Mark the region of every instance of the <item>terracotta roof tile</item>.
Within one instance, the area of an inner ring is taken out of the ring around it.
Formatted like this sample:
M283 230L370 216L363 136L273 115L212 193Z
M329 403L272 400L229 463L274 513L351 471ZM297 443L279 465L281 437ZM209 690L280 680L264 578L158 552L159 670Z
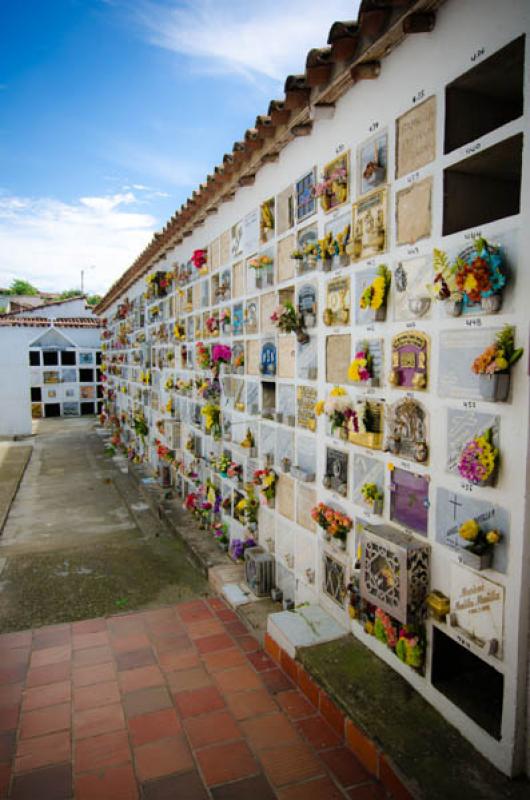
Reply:
M50 319L42 317L25 317L21 316L11 317L8 315L0 316L0 327L45 327L68 328L100 328L104 326L104 319L97 317L86 317L58 318Z

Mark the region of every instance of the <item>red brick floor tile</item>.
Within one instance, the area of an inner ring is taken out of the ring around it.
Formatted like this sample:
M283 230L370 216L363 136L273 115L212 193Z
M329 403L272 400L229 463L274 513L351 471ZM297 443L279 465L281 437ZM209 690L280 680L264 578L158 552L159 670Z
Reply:
M346 795L353 800L386 800L388 796L384 788L381 784L373 783L351 788Z
M221 621L214 618L202 620L189 623L186 623L186 629L189 637L194 640L207 636L225 633L225 628Z
M20 733L21 739L39 736L71 728L71 706L69 702L56 705L25 713L21 716Z
M70 660L71 654L71 646L68 644L54 647L50 647L32 652L30 667L31 669Z
M128 719L165 708L169 708L173 705L168 690L164 687L152 687L127 694L122 697L123 706Z
M167 652L159 653L158 660L162 670L166 673L184 670L200 665L200 660L195 651L190 649L182 652L175 652L171 650Z
M241 727L245 735L255 750L261 750L283 744L299 742L299 737L295 728L282 713L278 712L246 720L241 723Z
M248 636L248 629L241 621L237 620L237 621L225 623L225 629L231 636L236 637L244 637Z
M132 766L128 764L123 766L108 768L103 771L78 775L75 780L75 794L76 800L138 800L139 795L137 785Z
M194 768L194 762L183 733L174 737L159 740L134 748L136 771L141 782L180 772L188 772Z
M100 631L98 632L91 632L74 634L72 638L72 642L74 650L78 650L92 647L108 645L110 637L107 631Z
M17 683L7 684L4 686L0 686L0 709L6 707L12 707L20 703L22 699L22 692L24 685L23 681Z
M145 626L141 615L135 614L135 615L112 617L107 620L107 627L113 638L118 638L145 633Z
M260 774L240 781L230 783L216 787L211 790L214 800L275 800L277 796L273 791L264 775ZM320 798L320 800L325 800L325 798Z
M133 651L116 654L116 662L119 671L127 670L156 664L156 659L153 651L151 647L148 647Z
M174 621L178 621L176 613L176 607L166 607L142 612L141 617L144 622L150 627L162 623L170 623Z
M189 637L183 634L179 634L171 635L167 634L162 637L153 635L151 638L152 645L157 655L170 652L176 654L185 653L193 649L193 646Z
M178 615L183 622L191 622L211 618L214 616L212 611L205 602L200 600L201 601L191 601L187 603L181 604L176 608Z
M216 674L215 679L221 691L227 694L240 691L262 689L263 685L258 675L251 667L241 666L229 670L225 670Z
M293 690L277 693L276 699L280 706L291 719L301 719L315 715L316 711L315 707L298 691Z
M78 634L95 633L108 630L106 620L102 618L85 620L72 623L72 633L74 636Z
M371 776L349 749L344 747L339 747L331 750L323 751L320 755L326 765L342 786L346 787L355 786L370 781Z
M137 633L117 638L112 637L111 640L112 649L117 654L129 653L150 648L150 641L146 633Z
M294 689L294 685L281 669L273 669L261 673L261 678L269 692L273 694Z
M6 685L23 681L26 679L28 668L24 663L16 666L4 668L0 667L0 685Z
M117 681L113 680L74 689L73 700L74 711L81 711L102 706L108 706L114 703L119 703L121 698L119 688Z
M63 645L68 645L71 640L71 628L69 624L37 629L33 634L32 648L34 651L46 648L50 648Z
M95 647L82 650L73 651L73 666L76 667L90 666L113 661L113 655L110 646L106 645L106 646Z
M75 743L75 767L76 773L99 770L112 766L129 763L131 759L131 753L127 731L121 730L83 739Z
M259 651L260 647L259 643L255 637L248 635L245 636L241 636L236 639L237 646L241 648L242 651L247 653Z
M216 745L197 751L196 757L207 785L213 786L244 778L259 772L259 766L246 743L242 741L238 741L228 744Z
M192 771L175 775L166 776L143 784L142 788L143 794L143 800L208 800L205 788L197 772Z
M0 709L0 732L5 732L17 729L20 707L18 704L10 707L4 707Z
M337 734L323 719L320 715L297 721L297 728L316 750L328 749L337 747L343 742Z
M25 712L52 705L68 702L71 700L71 682L67 680L59 682L27 689L24 693L22 710Z
M6 668L22 666L27 666L29 660L30 652L29 648L13 648L15 649L10 649L1 654L1 661L3 668Z
M228 649L234 647L234 642L227 634L223 633L204 637L200 639L196 640L195 644L199 653L201 654Z
M227 696L227 704L230 710L237 720L247 719L258 715L277 711L278 707L268 692L264 690L251 691L232 694Z
M344 796L328 776L319 778L280 790L279 795L279 800L343 800Z
M0 763L5 763L10 761L14 756L16 745L16 730L0 733Z
M211 653L207 653L202 656L202 659L207 669L210 673L214 673L223 670L239 666L243 666L246 662L245 656L236 648L228 650L220 651L215 651Z
M174 737L181 733L182 727L175 710L172 708L167 708L147 714L141 715L128 720L128 725L132 741L135 746L140 746L149 742L170 737Z
M206 600L207 605L216 612L223 610L228 608L226 602L222 598L218 597L214 597L208 598Z
M161 619L146 623L146 628L147 632L151 638L156 637L160 637L160 638L177 636L185 633L185 628L183 623L177 619L176 615L172 615L170 619Z
M114 665L111 661L106 663L98 664L92 666L80 667L74 667L72 674L72 682L74 687L82 687L104 682L115 680L116 676Z
M216 616L221 620L226 623L233 622L240 622L239 618L235 612L227 608L223 608L225 609L220 609L216 612Z
M190 691L177 693L174 695L177 708L183 717L190 717L226 707L222 696L216 688L212 686Z
M29 669L27 674L26 687L31 688L37 686L42 686L53 683L57 683L66 680L70 677L71 667L70 661L66 661L53 664Z
M203 688L213 684L212 678L201 665L189 670L180 670L167 675L168 682L173 693Z
M295 743L272 748L262 751L260 757L266 772L273 785L280 787L293 783L303 781L324 774L325 770L322 763L308 746L302 743Z
M274 669L276 666L275 662L262 650L249 653L245 656L251 664L259 673L267 670Z
M125 728L125 723L123 710L120 704L115 704L96 708L88 709L74 713L74 734L76 739L80 739L95 736L106 733Z
M11 764L0 764L0 798L7 798L8 790L11 777Z
M186 732L193 748L201 748L215 743L228 741L241 738L241 732L232 715L225 711L220 711L198 717L191 717L185 720L185 726Z
M71 758L71 740L70 731L68 730L43 736L20 740L17 747L14 768L15 772L26 772L53 764L69 762Z
M38 770L31 773L15 776L11 796L13 800L61 800L70 800L72 793L72 773L70 764L62 764Z
M0 635L0 656L6 650L11 648L30 647L32 642L32 631L23 631Z
M165 685L165 678L158 666L152 665L124 671L118 673L118 680L120 688L123 693L133 692L138 690L155 686L160 686Z

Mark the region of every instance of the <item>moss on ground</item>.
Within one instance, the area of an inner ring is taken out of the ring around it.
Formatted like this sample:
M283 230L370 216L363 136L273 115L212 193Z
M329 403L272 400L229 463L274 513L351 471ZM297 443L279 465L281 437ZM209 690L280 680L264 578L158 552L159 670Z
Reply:
M10 556L2 576L2 591L0 595L0 632L20 630L51 624L109 615L129 610L180 602L210 593L204 577L189 560L183 543L177 539L169 537L142 539L128 535L97 543L90 542L80 547Z
M525 780L508 780L488 762L431 706L399 675L351 635L332 642L299 650L299 657L306 668L328 692L351 719L391 757L406 776L418 785L420 795L428 800L497 800L503 798L526 800L530 797L530 783Z

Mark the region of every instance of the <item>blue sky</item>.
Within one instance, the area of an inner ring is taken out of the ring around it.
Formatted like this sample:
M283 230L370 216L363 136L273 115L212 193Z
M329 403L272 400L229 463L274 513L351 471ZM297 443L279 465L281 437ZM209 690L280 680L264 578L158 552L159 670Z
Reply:
M99 0L28 0L3 4L0 13L0 286L9 284L13 277L24 277L46 290L79 286L79 270L86 268L87 289L103 292L124 270L167 219L261 113L265 113L270 99L281 95L285 74L303 69L307 49L325 44L329 27L334 20L355 18L358 3L351 0L267 0Z

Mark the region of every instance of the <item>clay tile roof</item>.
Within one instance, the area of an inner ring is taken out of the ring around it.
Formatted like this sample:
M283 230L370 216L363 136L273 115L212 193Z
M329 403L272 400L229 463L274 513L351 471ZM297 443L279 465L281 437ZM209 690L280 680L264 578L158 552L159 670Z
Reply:
M0 327L50 327L73 328L100 328L104 326L104 319L96 317L90 317L60 318L50 319L42 317L26 317L20 316L16 317L0 316Z
M231 199L240 185L248 185L262 165L277 159L279 153L295 135L306 135L310 134L309 106L314 92L313 101L321 105L332 104L362 76L359 66L360 62L369 62L373 67L369 77L375 77L378 73L374 66L408 35L417 31L433 30L436 10L445 0L361 0L357 20L335 21L329 30L326 47L313 48L307 53L305 74L287 76L284 88L285 98L270 100L267 115L256 116L255 127L247 130L243 141L235 141L232 153L225 154L222 160L224 169L214 167L214 176L209 175L199 191L195 190L171 219L171 224L164 229L164 235L157 233L136 260L110 288L97 309L104 311L124 291L147 272L155 260L165 253L172 237L180 241L183 236L191 236L194 228L205 220L210 208L216 208L220 201ZM429 17L429 26L413 24L419 16Z

